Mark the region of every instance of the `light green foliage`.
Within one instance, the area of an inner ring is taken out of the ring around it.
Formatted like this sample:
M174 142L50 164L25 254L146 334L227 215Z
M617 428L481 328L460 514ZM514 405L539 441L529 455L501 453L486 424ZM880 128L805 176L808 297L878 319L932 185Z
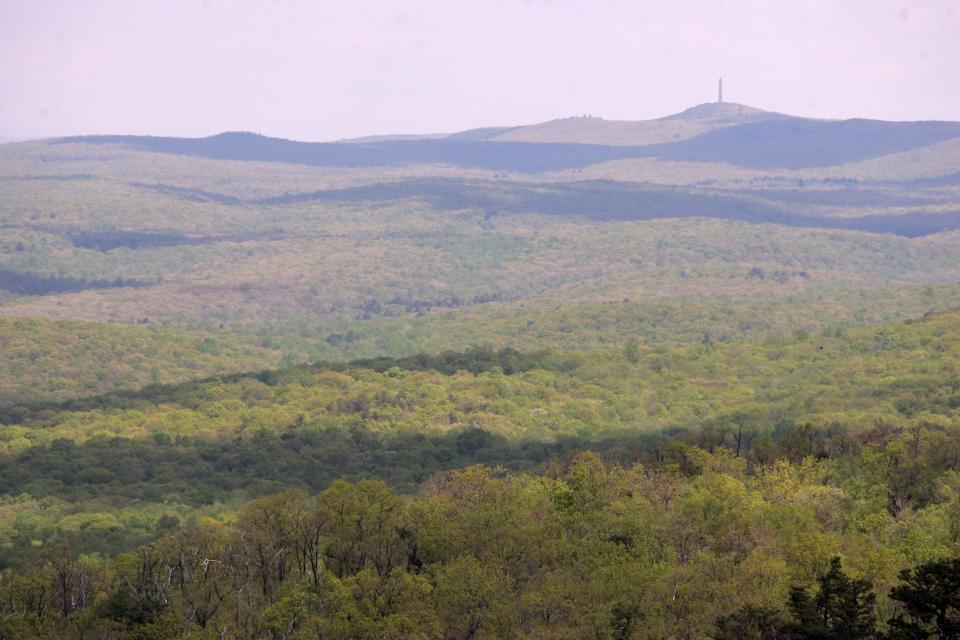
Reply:
M11 496L0 509L0 539L6 564L19 564L63 537L82 549L106 554L152 538L206 514L221 514L247 499L291 488L326 491L323 521L342 521L343 540L330 537L326 565L340 580L360 569L365 557L386 574L402 561L387 534L400 526L400 501L377 483L347 484L336 479L380 477L409 492L438 472L484 461L514 470L551 472L557 460L588 447L611 460L673 461L636 481L651 488L613 502L630 523L614 525L597 506L613 499L605 491L610 475L598 458L579 457L563 482L520 501L512 488L470 468L464 471L453 506L480 523L502 522L507 533L492 539L479 527L462 542L479 553L489 548L507 572L514 564L530 562L521 542L539 500L555 509L555 525L572 536L634 538L650 534L649 508L671 508L678 557L690 559L705 548L743 560L761 537L775 535L796 580L811 580L837 542L835 532L851 530L875 537L878 549L863 541L864 567L880 587L902 554L918 564L954 549L953 531L958 531L956 460L960 459L958 312L901 323L789 338L672 347L637 344L636 362L628 362L622 348L493 359L483 349L466 353L447 371L443 359L415 358L362 365L300 367L257 376L239 376L80 401L55 409L11 408L0 435L5 464L0 470L0 487ZM421 521L432 523L418 550L426 564L449 552L446 509L429 499L417 507ZM642 544L631 552L649 559L663 551ZM753 514L777 525L777 534L756 527ZM689 474L700 475L685 495L679 488ZM747 484L740 477L755 468L764 469ZM359 528L365 532L362 547L352 543Z
M897 521L871 530L860 529L849 514L824 520L807 497L822 491L833 460L749 468L725 449L712 454L694 447L686 452L701 471L677 476L668 465L606 465L595 454L581 454L557 477L505 476L480 465L443 475L412 496L396 496L380 482L338 483L314 498L293 491L252 502L233 517L206 520L107 564L77 558L66 549L53 552L36 569L0 572L1 631L29 639L57 626L72 639L74 624L114 625L133 634L166 633L166 637L203 637L207 633L256 638L345 637L364 638L554 638L587 637L644 639L706 637L718 619L746 606L782 613L791 587L807 588L829 579L832 558L843 553L847 572L861 585L896 584L899 570L913 565L907 548L888 542L889 563L874 563L876 537L914 527L924 511L956 504L954 499L897 516ZM876 605L881 612L895 610L884 589ZM827 484L842 497L844 488Z
M960 364L955 335L960 325L960 313L943 313L912 322L846 330L842 334L668 348L637 344L633 363L618 349L548 354L540 367L506 376L497 370L449 375L433 371L388 370L380 373L355 365L336 372L323 365L292 369L264 382L253 376L207 382L141 394L115 408L77 407L19 425L0 427L0 443L11 453L28 444L48 444L61 437L81 443L105 435L131 438L216 436L280 430L295 422L323 430L354 423L375 432L427 433L442 434L467 423L506 437L533 438L548 441L562 435L589 431L595 438L614 432L702 426L720 443L734 437L755 437L757 429L784 419L827 427L835 421L864 430L883 420L914 425L956 426L957 414L955 382Z
M139 327L68 321L54 321L38 319L0 318L0 344L3 350L3 365L0 369L0 406L27 399L32 402L55 401L125 389L136 389L152 384L171 383L214 374L265 368L276 365L282 354L277 350L262 347L252 338L185 331L162 326Z

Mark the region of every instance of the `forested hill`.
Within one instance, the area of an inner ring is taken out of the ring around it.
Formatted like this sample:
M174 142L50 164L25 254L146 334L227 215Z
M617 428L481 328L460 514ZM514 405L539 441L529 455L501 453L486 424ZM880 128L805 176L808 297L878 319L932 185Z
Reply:
M690 139L656 146L650 150L655 157L677 160L723 162L739 166L782 169L830 166L906 151L960 136L960 122L891 122L861 119L830 121L788 118L741 124L705 133Z
M148 638L233 637L432 638L751 638L766 630L795 635L771 637L877 639L936 598L955 617L958 534L960 447L960 311L908 322L756 342L658 348L633 340L612 351L527 354L483 350L338 365L314 365L115 395L22 416L0 428L0 487L6 495L0 511L0 635L20 639L109 637ZM840 597L830 606L813 598L826 589ZM916 627L932 638L934 623L917 616Z
M436 355L311 365L105 395L58 405L11 407L4 411L0 435L0 489L23 500L68 500L49 512L53 519L72 512L83 522L107 497L119 506L146 502L167 504L182 514L295 486L316 491L338 477L379 477L407 491L437 472L483 461L517 471L542 469L551 460L588 447L618 461L654 461L677 443L736 449L743 458L763 467L783 457L793 460L859 451L882 423L884 436L923 427L935 438L949 438L960 425L960 353L953 337L960 329L960 312L949 312L912 322L748 342L666 348L631 340L617 349L523 354L514 350L475 349ZM107 551L132 532L97 537L95 521L71 534L54 520L35 523L26 536L14 509L0 519L0 557L15 558L35 553L32 541L77 536L78 543ZM892 490L900 502L919 505L938 500L936 487L919 478ZM944 442L941 454L953 451L960 438ZM936 464L954 465L949 456Z
M927 204L938 204L936 200L925 200L922 192L904 194L852 184L818 193L795 188L754 192L700 189L696 190L600 180L552 184L497 181L493 183L449 178L424 178L270 197L255 202L261 205L287 205L305 203L395 202L410 199L422 200L441 210L476 209L483 211L486 218L510 214L535 213L562 218L569 217L594 221L637 221L670 218L710 218L810 228L840 229L878 233L888 233L915 238L960 228L960 204L953 205L949 211L925 212L916 210ZM857 216L818 215L809 211L812 205L827 204L839 206L898 206L912 209L902 213L875 213Z
M785 117L742 122L734 120L725 126L679 141L637 145L576 144L561 141L539 142L477 140L469 135L456 135L438 139L383 139L366 142L344 143L301 142L242 132L225 133L201 139L139 136L83 136L57 139L63 143L118 144L141 150L228 160L265 161L336 167L364 167L413 164L441 164L501 171L539 172L581 168L609 161L640 158L720 162L751 168L786 169L833 166L915 149L960 136L960 122L892 122L861 120L826 121Z

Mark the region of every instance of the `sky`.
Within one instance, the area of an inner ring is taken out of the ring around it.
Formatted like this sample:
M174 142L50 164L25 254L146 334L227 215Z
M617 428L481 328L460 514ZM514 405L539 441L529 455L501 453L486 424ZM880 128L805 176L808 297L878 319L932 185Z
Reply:
M527 124L583 114L618 120L654 119L716 98L717 78L723 75L725 100L785 113L822 118L864 117L893 120L960 119L960 0L633 0L0 0L0 136L19 138L99 133L201 136L240 130L303 140L331 140L372 134L449 132L484 126Z

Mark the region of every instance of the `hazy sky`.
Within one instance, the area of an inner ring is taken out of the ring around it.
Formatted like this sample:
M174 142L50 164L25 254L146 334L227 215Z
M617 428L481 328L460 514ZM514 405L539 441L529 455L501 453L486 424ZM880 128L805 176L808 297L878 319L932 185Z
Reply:
M378 133L455 131L479 126L522 124L587 113L611 119L643 119L662 116L715 98L717 76L724 75L725 99L802 116L960 120L960 0L731 0L727 1L499 0L145 0L0 0L0 135L20 137L82 133L133 133L196 136L241 129L297 139L324 140Z

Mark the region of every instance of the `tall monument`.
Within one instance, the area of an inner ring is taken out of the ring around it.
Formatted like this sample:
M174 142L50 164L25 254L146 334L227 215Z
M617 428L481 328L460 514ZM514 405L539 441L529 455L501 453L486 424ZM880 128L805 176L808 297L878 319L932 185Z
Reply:
M723 103L723 88L722 77L719 79L718 98L717 102L719 103Z

